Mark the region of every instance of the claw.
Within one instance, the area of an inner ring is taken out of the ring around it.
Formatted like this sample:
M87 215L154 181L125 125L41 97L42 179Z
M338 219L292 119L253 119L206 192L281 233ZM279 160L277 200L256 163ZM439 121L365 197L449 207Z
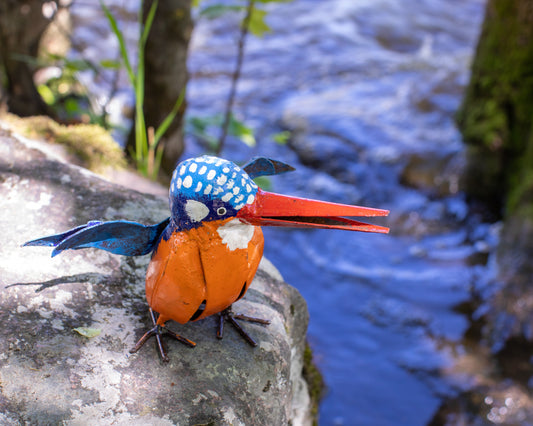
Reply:
M252 347L256 347L257 343L241 326L236 320L241 320L265 325L269 325L271 322L268 320L252 317L240 314L233 314L231 306L219 313L218 327L217 332L217 338L222 340L223 336L224 326L225 320L232 324L239 333Z
M158 325L153 311L150 307L149 311L154 327L145 333L139 340L136 344L135 347L130 350L130 353L136 353L150 338L155 336L156 340L156 345L160 355L163 362L167 362L169 361L164 344L161 338L163 334L168 334L176 340L190 347L195 347L196 343L190 340L185 338L170 330L164 326Z

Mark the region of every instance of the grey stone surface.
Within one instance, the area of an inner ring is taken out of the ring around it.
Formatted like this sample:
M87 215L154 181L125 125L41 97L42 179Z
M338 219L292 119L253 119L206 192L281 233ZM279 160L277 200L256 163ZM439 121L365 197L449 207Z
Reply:
M308 390L301 373L308 316L305 302L296 290L284 282L275 268L265 258L250 289L243 300L234 305L234 311L272 320L269 327L245 323L244 327L261 343L253 349L229 326L222 341L216 339L214 317L184 325L170 323L170 328L196 342L198 347L192 349L167 339L170 362L163 365L151 341L133 356L128 351L150 324L144 294L144 276L149 257L123 257L92 249L66 252L52 259L49 247L19 247L26 240L65 230L93 219L107 220L128 219L152 224L168 216L167 200L127 189L109 182L79 167L60 161L47 144L28 140L12 134L5 127L0 129L0 195L2 210L0 225L3 235L0 255L0 424L66 425L260 425L307 424L311 423ZM77 327L89 327L101 330L98 336L86 339L72 330Z

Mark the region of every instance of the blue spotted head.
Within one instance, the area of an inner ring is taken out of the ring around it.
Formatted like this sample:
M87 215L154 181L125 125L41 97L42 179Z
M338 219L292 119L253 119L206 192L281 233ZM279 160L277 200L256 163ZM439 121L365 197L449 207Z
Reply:
M199 227L202 222L225 219L236 216L239 210L245 206L253 203L258 190L257 186L245 171L230 161L211 156L203 156L186 160L178 164L173 174L169 194L173 222L181 229L189 229Z

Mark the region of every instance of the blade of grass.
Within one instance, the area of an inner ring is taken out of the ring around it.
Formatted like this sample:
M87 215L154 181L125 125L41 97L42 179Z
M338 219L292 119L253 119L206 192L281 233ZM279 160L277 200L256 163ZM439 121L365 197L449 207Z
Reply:
M142 161L142 158L145 158L147 151L147 142L146 129L143 106L144 102L144 56L140 51L138 55L139 61L136 82L134 87L135 95L135 116L136 138L136 152L138 161Z
M140 41L142 42L143 50L146 43L147 38L153 22L158 4L158 0L155 0L152 4L148 13L141 36ZM139 22L143 22L140 19Z
M142 168L142 147L146 142L146 136L144 120L142 108L143 102L142 95L139 99L139 82L142 82L144 77L139 75L139 70L144 62L139 59L138 74L135 75L128 55L125 40L121 31L115 18L107 6L101 0L100 4L105 14L110 26L118 41L119 42L120 54L125 66L130 82L134 88L135 94L135 159L138 168ZM142 3L139 9L142 10Z
M183 89L180 94L172 109L157 129L155 133L154 139L154 143L156 146L163 135L168 129L172 122L176 116L183 102L185 95L185 89Z
M148 171L148 163L149 146L143 107L144 105L144 96L145 76L144 57L146 41L154 18L157 5L157 0L151 6L145 25L140 24L140 30L138 42L138 56L137 73L134 86L135 96L136 126L136 159L139 167L146 174ZM139 9L139 15L138 22L142 24L143 4L142 0Z
M135 75L132 68L127 51L126 44L123 35L118 26L117 22L115 18L107 6L101 0L100 4L104 12L113 32L117 38L119 43L120 53L126 69L129 78L132 85L135 85Z
M147 147L148 143L147 144L146 128L143 111L143 107L141 103L136 103L135 131L135 135L136 141L135 142L136 149L135 156L138 167L144 170L143 163L143 159L146 158Z

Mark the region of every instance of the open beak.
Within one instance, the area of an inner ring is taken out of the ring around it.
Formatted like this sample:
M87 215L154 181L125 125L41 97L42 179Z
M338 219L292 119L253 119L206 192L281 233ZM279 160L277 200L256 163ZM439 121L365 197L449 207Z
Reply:
M389 211L385 210L340 204L288 196L267 192L259 189L252 204L245 205L238 213L237 217L252 225L261 226L277 226L307 228L319 228L381 233L388 233L390 228L364 223L345 217L362 217L387 216Z

